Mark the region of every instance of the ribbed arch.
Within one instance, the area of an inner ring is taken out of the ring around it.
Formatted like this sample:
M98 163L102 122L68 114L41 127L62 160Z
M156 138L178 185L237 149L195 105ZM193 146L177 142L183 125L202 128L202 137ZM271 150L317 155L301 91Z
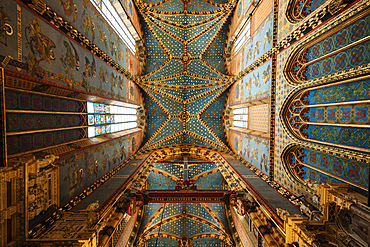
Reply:
M313 194L312 187L314 187L314 183L347 183L351 185L351 187L362 193L366 194L368 189L369 181L369 156L362 161L360 159L356 160L355 157L360 155L356 153L349 154L344 152L340 149L327 146L297 143L294 143L287 146L282 153L282 160L284 171L293 183L297 184L301 188L306 187Z
M370 65L370 29L366 28L370 25L370 8L363 8L358 4L320 28L300 42L292 53L285 66L284 74L290 84L298 87L290 93L284 102L280 113L280 117L284 126L290 135L299 140L321 144L337 146L345 149L360 151L366 153L370 153L370 97L369 93L370 81L369 71Z
M321 8L328 4L329 1L321 0L290 0L289 3L285 13L288 20L292 23L297 23L309 16L311 14L318 11L316 11L316 10L321 7Z
M354 75L358 76L359 74L364 73L363 67L368 67L370 60L370 30L367 28L370 24L370 8L364 8L363 3L358 3L350 8L343 14L333 19L325 25L319 28L314 32L302 40L293 51L286 64L284 70L284 74L290 84L295 85L300 85L312 82L318 84L322 84L343 78L347 78ZM356 71L360 72L353 74Z

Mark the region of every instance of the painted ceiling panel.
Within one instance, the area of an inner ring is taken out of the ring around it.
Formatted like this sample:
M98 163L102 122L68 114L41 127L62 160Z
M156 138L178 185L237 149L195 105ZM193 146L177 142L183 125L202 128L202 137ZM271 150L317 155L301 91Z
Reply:
M172 216L181 214L185 206L180 203L167 203L164 208L164 212L163 210L160 211L158 215L148 226L148 228L152 227L154 225L159 223L161 219L161 218L166 219L171 217ZM147 205L149 206L149 205L151 206L157 203L151 203ZM163 218L162 216L163 213ZM162 203L161 205L163 205Z
M221 203L207 203L207 206L215 213L217 217L222 223L225 227L227 231L227 232L231 232L230 231L224 209L224 205Z
M183 65L180 61L176 60L171 60L171 61L158 71L152 75L147 77L146 79L152 79L164 77L169 76L183 72ZM147 63L150 63L155 61L149 61L148 59Z
M162 107L164 107L167 112L172 115L176 115L180 114L183 109L182 104L176 101L165 96L155 92L151 90L149 90L149 92L152 96L154 98L160 103Z
M191 242L191 246L194 247L208 247L210 246L215 247L219 247L223 246L222 244L222 240L214 238L207 237L205 238L193 240Z
M163 139L181 131L183 126L182 125L182 121L176 118L172 118L174 119L169 119L167 123L163 126L160 132L152 139L146 144L151 145Z
M224 4L225 4L225 0L214 0L210 1L211 3Z
M161 230L161 232L173 234L182 237L184 236L188 238L201 233L219 233L218 231L207 225L198 221L184 217L170 222L162 225ZM154 232L158 232L159 228L156 229L152 231Z
M185 76L184 82L184 86L202 85L204 85L214 83L221 83L219 82L223 79L218 77L211 78L212 80L201 79L196 77L190 76ZM209 77L211 76L206 76Z
M226 216L223 210L224 206L223 203L213 203L211 206L206 203L167 203L163 204L155 203L150 203L145 207L145 212L140 231L142 238L147 238L156 239L155 233L168 234L166 238L172 238L179 239L183 237L190 239L198 239L198 244L205 243L209 243L210 240L206 238L206 235L200 235L203 233L213 233L220 237L229 234L229 228L226 222ZM164 163L158 163L154 165L155 172L150 173L147 183L148 185L147 190L174 190L175 181L168 177L181 178L183 177L184 162L188 162L189 175L192 177L203 174L202 177L196 180L196 184L201 187L197 189L203 189L218 190L222 189L223 179L215 164L189 158L182 158L180 159L168 160ZM170 242L163 241L163 246L169 246ZM159 172L165 172L166 176L160 175ZM158 238L157 245L161 238Z
M166 120L167 116L162 110L149 96L145 94L145 98L147 99L146 103L146 107L148 114L148 119L147 117L148 124L146 132L147 134L145 139L144 140L145 143L154 133L161 125L165 120Z
M194 177L198 175L207 171L216 169L218 167L213 163L206 163L204 164L198 164L190 165L189 170L189 176Z
M169 12L174 12L183 11L183 7L184 7L181 1L179 0L170 0L172 1L168 1L161 5L153 8L154 9L158 11Z
M218 17L214 19L212 18L208 19L208 22L202 25L194 26L196 27L188 28L186 31L186 40L189 40L193 38L197 35L201 35L199 34L204 31L208 28L210 28L211 25L215 25L219 20L220 22L221 17ZM187 19L193 19L189 15Z
M185 40L186 38L186 34L187 32L183 29L176 26L165 24L162 19L156 18L156 14L154 18L152 18L153 23L154 22L158 24L156 25L159 25L165 30L178 38L182 39L180 40ZM181 25L184 23L179 22L181 23L177 23ZM185 21L185 18L184 19Z
M153 167L159 170L161 170L173 175L173 176L177 177L181 177L183 176L182 167L180 164L166 163L158 163Z
M144 28L144 34L147 38L146 39L147 44L146 48L146 52L147 60L152 62L146 64L145 70L145 74L147 74L158 68L161 65L168 59L167 55L156 41L153 35L148 29L149 28Z
M219 185L221 184L217 182L223 179L222 174L219 172L218 172L206 176L196 181L195 184L197 185L197 189L204 190L220 190L222 189L222 185Z
M162 91L162 92L175 97L182 100L186 97L186 93L187 93L185 89L181 90L182 89L170 89L162 87L156 86L148 86L148 88L153 88L154 90L158 90Z
M213 6L202 0L193 0L189 3L188 7L188 11L200 12L211 11L219 9L219 7L217 7Z
M221 148L211 143L203 141L204 140L200 140L200 139L189 135L185 135L184 138L184 144L187 145L193 145L191 144L198 146L209 146L215 148Z
M143 230L144 226L146 226L149 221L157 211L163 204L159 203L151 203L145 207L145 211L143 219L141 225L141 231Z
M224 93L219 97L218 97L216 101L201 115L201 117L206 123L216 134L222 141L225 141L225 137L224 135L222 119L223 109L226 98L226 93Z
M217 15L221 15L218 13L214 13L216 14L202 15L192 15L186 14L170 15L154 14L157 16L163 19L179 24L185 25L187 26L202 22L203 21L209 20L211 18Z
M204 55L203 58L208 63L214 68L218 71L222 73L225 73L224 59L219 59L223 57L225 47L225 42L227 35L228 25L224 25L220 32L212 43L210 47Z
M190 62L188 66L188 71L195 74L209 76L207 77L212 77L221 79L224 77L218 74L213 71L201 61L199 60L194 60ZM195 53L198 54L200 54L200 52ZM221 59L223 58L219 58L218 61Z
M188 100L198 95L206 92L216 88L219 87L223 87L221 86L213 86L211 87L201 88L187 89L186 91L185 100Z
M202 113L201 111L205 109L213 99L215 99L218 95L222 93L221 89L214 92L204 96L194 101L187 104L187 111L188 111L190 115L196 115Z
M159 29L157 25L162 26L162 23L155 22L153 22L158 24L156 25L154 25L152 21L151 23L151 27L154 31L157 36L161 38L160 39L162 43L170 54L173 56L180 57L182 54L184 50L184 45L174 38L169 35L166 34L163 30ZM183 32L181 29L177 28L178 32L177 33ZM176 33L172 33L175 35L176 37Z
M139 5L139 10L144 19L144 37L147 50L145 74L141 77L140 85L145 92L144 97L148 118L148 124L144 147L148 150L165 147L180 146L195 146L226 149L224 133L222 123L222 116L226 97L224 92L228 86L227 80L229 76L225 74L224 61L224 52L230 14L219 4L224 4L224 0L216 0L217 3L201 0L193 0L189 1L177 0L160 1L151 0L146 3L157 3L157 5ZM192 246L220 246L222 238L227 234L227 238L231 239L223 203L204 204L196 203L175 203L159 204L149 203L146 207L142 226L139 234L141 238L149 238L147 246L178 246L178 240L183 237L191 238ZM148 190L171 190L188 188L181 182L188 176L182 171L186 168L184 162L187 158L175 161L159 163L155 165L147 180ZM190 175L200 189L211 190L221 190L223 186L223 177L214 163L193 163L189 157L188 170ZM202 236L201 233L214 233L219 237ZM171 236L163 237L165 233ZM154 123L157 119L161 123ZM159 233L158 237L153 235Z
M148 184L150 184L150 189L155 190L174 190L176 185L176 182L171 179L164 176L160 174L155 173L151 172L148 178Z
M174 136L170 139L165 141L160 144L153 146L153 148L156 148L160 146L163 147L174 146L183 144L187 143L185 141L185 135L177 135L179 136ZM204 143L202 144L206 144L208 143Z
M146 0L146 3L151 4L157 3L162 1L164 0Z
M214 218L201 203L189 203L187 204L183 203L183 204L185 207L184 211L185 210L187 214L195 215L207 220L210 222L211 222L220 228L224 228L222 225L217 222Z
M188 47L188 51L191 56L195 57L204 52L209 43L210 43L215 36L219 29L221 28L225 21L225 18L222 18L219 22L215 24L213 28L212 28L204 34L195 40L189 43Z
M178 246L178 240L168 238L160 237L159 237L157 241L157 238L152 238L148 240L148 247L173 247L171 246L176 247Z
M221 145L223 144L219 142L212 133L209 132L207 128L199 119L191 118L190 118L186 124L187 126L187 130L194 133L203 133L203 135L202 136L206 138L206 139L215 143L219 145Z
M223 50L226 38L227 26L223 27L227 20L228 15L222 12L204 13L221 8L216 4L212 5L202 0L196 0L188 2L181 2L177 0L162 1L157 7L150 6L144 12L140 10L146 24L144 36L147 47L151 47L150 54L147 58L146 63L148 67L142 81L142 86L149 95L145 95L145 99L149 97L167 114L168 119L174 119L163 125L147 126L150 131L146 134L153 134L154 127L158 128L155 137L147 137L145 147L149 149L177 145L197 145L209 147L225 148L222 124L222 117L216 117L201 121L200 116L221 94L227 86L222 82L229 77L224 74ZM207 59L202 59L202 54L208 46L209 50L205 55ZM148 110L148 116L155 115L151 111L156 109L152 108ZM159 13L158 11L175 12L182 12L167 14ZM195 87L198 85L211 85L208 87ZM191 11L195 11L184 14L183 10ZM218 109L217 113L222 115L222 110ZM203 11L199 15L194 12ZM182 123L184 129L179 128ZM218 128L213 131L209 128ZM147 124L153 124L149 120ZM217 67L218 71L211 66ZM188 44L185 40L191 41ZM220 33L220 37L215 37Z

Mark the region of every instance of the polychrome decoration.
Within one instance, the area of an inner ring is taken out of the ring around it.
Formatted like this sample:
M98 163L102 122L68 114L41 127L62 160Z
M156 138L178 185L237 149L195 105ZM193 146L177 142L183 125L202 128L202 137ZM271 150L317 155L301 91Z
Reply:
M308 88L297 90L291 94L284 103L281 114L284 123L293 136L302 140L309 140L320 143L325 143L367 151L370 147L368 125L370 121L369 116L369 97L368 93L370 80L365 77L358 79L354 78L326 84L328 78L332 75L348 69L355 69L362 65L367 64L370 60L369 40L370 30L364 27L369 26L370 16L365 16L352 23L346 22L347 26L340 30L336 29L331 35L321 40L316 39L296 49L286 66L287 70L286 75L291 84L307 84Z
M145 92L144 98L148 114L148 125L144 148L151 149L175 145L192 145L216 148L223 150L227 148L222 125L222 114L226 95L225 91L232 82L226 74L223 56L229 23L228 19L235 4L234 0L228 3L197 0L193 1L163 1L145 3L141 1L137 3L145 24L143 28L147 52L146 66L144 75L136 80Z
M301 84L307 81L324 77L368 63L370 61L369 42L370 29L366 28L370 25L370 16L361 13L358 20L350 22L350 20L331 30L329 36L323 36L319 39L312 37L295 51L290 58L284 70L287 78L293 84Z
M326 183L348 183L353 188L359 192L365 194L367 193L368 185L369 165L358 161L347 158L339 157L339 155L335 153L329 154L323 151L319 151L294 144L287 147L283 153L283 159L287 166L287 173L289 174L297 180L306 185L313 181L319 184Z
M313 12L325 2L325 0L291 0L286 11L286 15L288 20L293 23L297 23L305 18Z
M138 242L146 241L149 246L155 246L156 241L158 246L177 246L178 241L183 240L189 242L190 246L203 246L206 244L212 246L222 246L223 242L233 245L224 204L225 203L150 203L145 206L145 211L140 228ZM190 158L185 158L184 160L178 159L165 161L156 163L153 168L147 179L146 191L163 191L174 190L177 184L185 184L187 180L196 185L198 190L219 191L223 189L224 180L216 164L212 162L203 161Z
M369 113L369 93L370 79L367 74L370 58L369 42L370 35L369 24L370 20L369 11L365 10L342 22L337 22L333 25L327 25L322 27L302 41L295 49L285 65L284 73L289 84L297 86L295 90L290 93L283 104L280 115L284 127L287 131L298 143L285 148L282 155L285 170L291 177L293 182L297 182L306 186L312 181L319 183L333 182L338 183L347 183L360 193L367 194L369 167L364 155L369 152L370 146Z

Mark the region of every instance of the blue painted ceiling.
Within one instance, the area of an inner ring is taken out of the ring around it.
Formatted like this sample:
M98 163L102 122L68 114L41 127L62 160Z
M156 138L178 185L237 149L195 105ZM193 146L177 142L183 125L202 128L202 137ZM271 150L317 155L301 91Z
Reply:
M212 1L194 0L167 0L159 1L147 0L147 3L137 3L143 20L143 28L146 50L146 61L145 72L139 81L141 88L145 91L144 96L148 118L148 125L144 142L144 149L154 149L171 146L181 146L186 145L217 148L222 150L226 149L224 132L222 124L222 116L226 95L225 90L229 87L228 80L229 76L225 74L224 52L231 11L226 11L225 7L230 6L222 0Z
M139 238L148 242L148 246L178 246L178 241L185 236L192 246L218 246L222 246L222 241L232 240L225 212L224 203L149 203L145 208L145 212L141 224L141 228L139 232ZM183 165L182 161L177 162L174 160L175 163L159 163L155 164L154 168L147 181L147 190L174 190L177 182L183 178ZM224 183L222 176L214 163L205 162L203 163L192 163L193 160L189 159L189 175L195 183L199 189L214 190L219 190L223 189Z
M226 99L226 90L231 85L230 78L225 72L224 53L228 30L230 22L229 18L235 5L235 1L213 0L148 0L144 3L139 0L137 4L141 16L146 50L146 61L144 74L136 80L144 92L144 99L147 112L148 123L143 145L143 151L176 146L195 146L227 150L222 121L223 110ZM147 241L148 246L178 246L181 238L185 237L191 246L221 246L225 241L231 244L232 240L223 203L150 203L146 206L137 241ZM147 179L147 190L175 190L181 183L183 177L182 162L177 163L157 163ZM224 186L224 180L214 163L203 163L189 164L189 174L198 190L222 190Z

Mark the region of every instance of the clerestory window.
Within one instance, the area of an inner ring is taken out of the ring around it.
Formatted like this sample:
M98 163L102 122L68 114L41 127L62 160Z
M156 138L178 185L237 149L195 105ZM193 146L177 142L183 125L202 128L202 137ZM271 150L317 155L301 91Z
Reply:
M238 108L233 110L234 117L233 118L233 126L238 127L244 128L248 128L248 116L249 108L247 107L243 107L245 108Z
M128 107L112 105L87 102L88 122L88 138L104 134L113 133L119 131L130 129L137 127L137 122L136 109L132 107Z
M90 0L93 4L99 11L104 18L116 32L131 51L135 54L135 40L134 38L128 29L112 4L110 0Z

